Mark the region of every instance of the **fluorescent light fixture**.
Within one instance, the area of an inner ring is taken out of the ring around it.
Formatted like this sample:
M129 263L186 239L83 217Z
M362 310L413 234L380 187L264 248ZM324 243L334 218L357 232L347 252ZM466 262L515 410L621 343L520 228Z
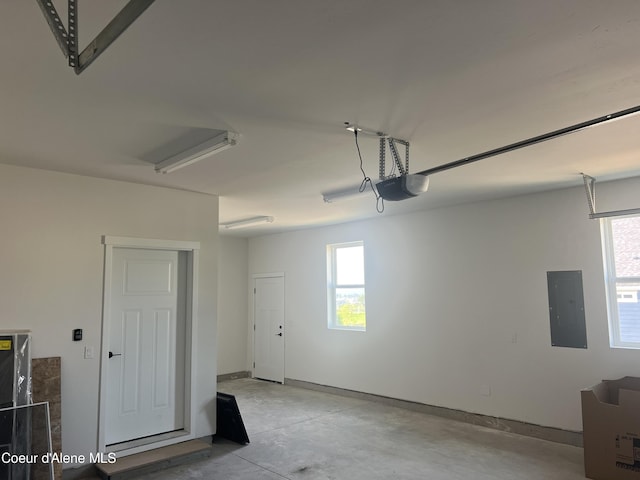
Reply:
M155 172L164 174L170 173L178 169L192 164L230 147L236 144L237 134L226 131L197 145L170 157L160 162L155 165Z
M275 217L271 216L259 216L240 220L219 224L226 229L233 229L247 227L260 224L267 223L273 223Z
M361 183L360 185L349 187L344 189L328 192L322 194L324 202L327 203L333 203L336 201L344 200L354 198L362 193L367 190L367 188L362 192L360 190Z

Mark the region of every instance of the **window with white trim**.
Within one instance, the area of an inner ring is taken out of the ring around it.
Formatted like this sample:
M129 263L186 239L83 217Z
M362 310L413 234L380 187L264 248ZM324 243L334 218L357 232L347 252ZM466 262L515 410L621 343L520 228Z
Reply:
M364 255L364 245L362 241L347 243L327 245L327 272L328 328L335 329L366 331L365 294Z
M610 343L611 347L628 348L640 348L640 304L638 300L640 288L640 215L601 219L602 225L608 315L609 319Z

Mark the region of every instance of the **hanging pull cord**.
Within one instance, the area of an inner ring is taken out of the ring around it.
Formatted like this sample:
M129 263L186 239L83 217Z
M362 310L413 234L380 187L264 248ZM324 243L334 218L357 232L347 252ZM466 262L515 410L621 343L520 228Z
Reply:
M363 167L363 160L361 152L358 141L358 131L356 127L354 130L355 142L359 158L359 167L363 175L363 179L359 188L359 192L364 192L369 184L375 196L376 200L376 209L378 213L384 213L384 200L378 193L374 186L370 177L366 175L366 173Z

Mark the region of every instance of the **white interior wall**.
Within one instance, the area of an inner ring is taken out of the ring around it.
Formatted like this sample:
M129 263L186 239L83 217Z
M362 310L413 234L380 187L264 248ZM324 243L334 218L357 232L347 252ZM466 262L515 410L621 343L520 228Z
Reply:
M86 455L97 450L97 439L104 247L101 243L102 235L195 241L201 242L198 295L195 396L196 400L196 436L204 436L215 432L216 352L216 319L218 243L218 197L175 190L4 165L0 165L0 280L0 329L32 329L33 357L62 356L62 435L64 454ZM83 356L84 346L94 346L97 358L85 360ZM83 328L84 341L72 342L73 328Z
M225 340L218 343L218 374L234 373L248 370L247 364L248 306L247 298L248 292L248 240L244 238L220 236L219 245L218 336Z
M452 207L400 216L390 216L336 226L252 238L249 242L249 274L285 271L286 377L306 381L576 431L581 430L580 390L607 378L639 374L640 351L609 348L599 222L590 220L583 188L570 189ZM327 330L326 295L326 244L358 240L365 241L367 332ZM551 347L550 339L546 271L582 270L589 346L587 350ZM640 179L598 185L599 210L640 207L638 197Z

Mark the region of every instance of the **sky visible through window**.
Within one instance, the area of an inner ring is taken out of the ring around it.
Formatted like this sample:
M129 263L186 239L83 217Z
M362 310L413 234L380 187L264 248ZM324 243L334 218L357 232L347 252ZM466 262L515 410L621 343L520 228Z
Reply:
M364 265L363 246L355 246L353 247L344 247L337 249L336 253L337 257L337 285L364 285Z

